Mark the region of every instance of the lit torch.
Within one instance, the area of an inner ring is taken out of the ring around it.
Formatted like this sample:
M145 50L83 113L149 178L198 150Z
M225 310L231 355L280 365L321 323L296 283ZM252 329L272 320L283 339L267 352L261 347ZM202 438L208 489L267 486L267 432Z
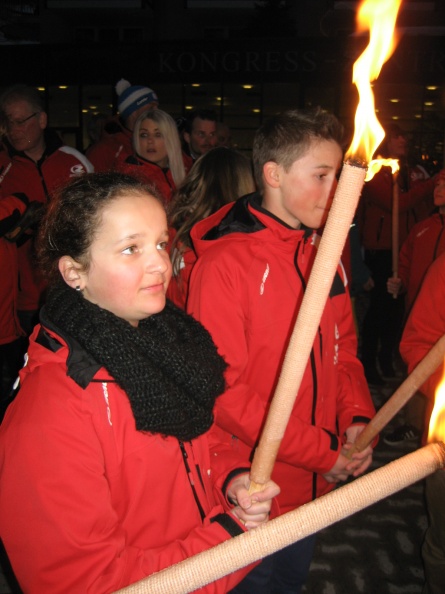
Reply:
M355 133L353 141L347 155L362 155L367 162L378 146L372 144L376 138L379 144L384 139L384 132L375 115L374 97L368 81L374 80L379 76L382 65L393 52L396 42L394 30L397 15L401 0L386 3L375 0L363 3L359 10L358 19L359 30L370 28L371 32L369 46L354 65L353 74L353 80L359 91L360 101L355 118ZM365 181L369 181L383 166L391 167L393 179L392 206L392 266L393 278L397 278L398 274L399 242L399 193L398 178L399 162L394 159L383 159L379 158L370 161ZM378 30L373 26L380 18L382 21ZM367 128L369 124L370 139L367 139Z

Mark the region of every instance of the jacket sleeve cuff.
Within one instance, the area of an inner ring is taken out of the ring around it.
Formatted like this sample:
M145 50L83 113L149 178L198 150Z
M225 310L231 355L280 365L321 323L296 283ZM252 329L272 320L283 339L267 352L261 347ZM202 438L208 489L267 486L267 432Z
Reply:
M366 416L363 416L357 415L352 417L350 424L347 426L350 427L356 425L368 425L371 420L371 418ZM370 444L373 449L375 448L379 440L379 436L377 435L372 441Z
M337 435L333 433L332 433L326 429L323 429L329 437L330 438L330 442L329 449L332 451L337 452L339 449L339 439Z
M229 498L227 493L231 483L235 478L239 476L250 472L250 467L246 467L244 468L237 468L232 470L227 476L221 487L222 494L227 502L233 505Z
M363 424L367 425L370 421L371 420L369 417L365 416L361 416L357 415L352 418L351 425L362 424Z
M232 538L241 534L245 531L241 523L237 522L234 517L226 513L222 513L217 515L210 519L210 523L218 523Z
M241 522L237 522L234 517L228 514L218 514L209 520L211 524L219 524L232 538L239 535L244 533L245 530L242 525Z

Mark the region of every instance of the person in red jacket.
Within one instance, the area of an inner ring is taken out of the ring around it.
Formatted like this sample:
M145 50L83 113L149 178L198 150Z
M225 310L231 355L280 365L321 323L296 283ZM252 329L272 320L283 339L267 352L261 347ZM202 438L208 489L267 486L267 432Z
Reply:
M28 204L26 196L19 194L0 198L0 258L2 274L2 281L0 285L0 423L4 415L9 399L12 384L15 379L15 365L20 349L20 338L25 335L20 326L17 314L18 283L17 285L18 268L17 245L8 238L8 234L16 227L26 211Z
M133 175L143 181L154 184L163 197L166 205L170 203L174 191L183 181L192 164L192 159L183 153L176 124L172 117L164 111L158 109L141 114L135 124L133 132L133 151L131 155L117 159L116 170Z
M445 212L445 168L435 176L434 205L439 209L436 213L414 226L401 248L399 260L399 276L396 278L390 277L387 282L388 292L396 296L405 293L405 309L408 314L411 310L426 274L430 266L445 250L444 216ZM396 445L406 440L419 440L422 433L426 407L425 399L421 393L416 393L407 403L404 408L405 422L385 436L384 441L389 445Z
M361 357L368 382L375 385L384 385L384 378L390 378L395 376L394 360L400 338L404 313L403 301L395 299L388 294L386 284L392 273L392 219L393 197L393 176L389 167L384 167L364 186L358 209L357 220L360 230L361 242L365 252L365 263L371 272L375 287L369 292L369 305L363 323L361 341ZM426 171L422 179L418 166L414 170L408 167L407 156L408 148L406 135L398 125L391 125L387 127L383 146L375 153L382 156L399 160L400 168L397 178L399 189L398 220L399 236L398 250L416 221L419 214L433 208L432 201L434 182L432 178L427 179Z
M133 153L133 130L136 121L141 114L158 108L159 102L157 94L149 87L137 85L131 85L126 79L120 79L115 87L118 98L118 115L112 118L103 126L101 138L87 149L86 154L97 172L115 171L118 157L123 160Z
M400 251L398 277L390 277L387 282L388 292L396 296L405 294L405 309L408 316L419 291L426 273L431 264L445 249L444 219L445 211L445 169L442 169L434 178L433 201L437 211L429 217L418 223L411 230Z
M40 260L51 286L29 349L27 363L20 375L21 388L8 409L0 429L0 535L22 590L30 594L112 593L162 569L266 522L271 508L271 500L280 489L271 481L264 493L249 495L249 464L223 446L208 442L215 400L224 389L224 363L205 328L164 298L171 274L166 214L159 196L130 176L113 173L84 175L65 186L51 204L41 229ZM245 575L249 567L227 576L201 589L205 593L224 594Z
M412 372L434 345L445 333L445 313L443 305L445 296L445 253L433 262L429 268L405 326L400 345L400 352L408 367L408 372ZM445 587L445 473L442 469L426 478L426 500L429 519L429 524L422 547L422 556L424 564L426 581L423 594L443 594ZM427 433L427 427L434 402L435 392L444 375L444 366L440 365L437 369L420 388L428 403L423 439L425 442Z
M289 111L268 120L256 132L253 147L254 173L259 192L245 196L195 225L190 234L198 257L190 278L187 310L208 329L228 366L226 374L227 391L216 401L214 435L220 442L247 457L252 455L262 430L317 250L319 237L316 231L325 223L336 186L336 178L342 162L342 126L334 116L319 108L313 111ZM375 413L361 363L357 358L357 341L346 281L339 263L302 382L274 467L273 478L280 486L279 504L282 512L294 509L328 492L339 482L365 471L372 459L371 446L351 461L346 456L347 449ZM307 577L315 538L310 537L271 556L252 572L234 592L299 593Z
M0 97L0 114L6 134L3 138L4 150L0 152L0 186L3 197L19 193L25 195L30 203L35 202L45 205L52 195L56 188L71 178L94 169L85 156L75 149L64 145L55 132L47 128L47 117L40 94L36 89L25 85L15 85L6 89ZM31 226L17 241L18 251L18 283L19 289L17 303L18 315L22 328L28 337L38 320L38 312L44 300L44 282L35 265L34 258L34 230ZM21 355L16 363L17 371L24 362Z

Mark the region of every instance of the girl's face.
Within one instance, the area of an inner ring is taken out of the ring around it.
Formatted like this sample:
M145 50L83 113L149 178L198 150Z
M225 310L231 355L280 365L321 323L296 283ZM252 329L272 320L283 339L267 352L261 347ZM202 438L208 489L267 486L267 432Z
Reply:
M171 265L167 249L168 235L166 215L160 203L150 195L145 194L128 194L117 198L103 209L100 225L90 248L90 266L88 272L81 272L81 287L84 297L91 302L127 321L133 326L137 326L139 321L163 310L165 303L165 293L171 277Z
M139 152L140 156L154 163L163 168L168 167L168 157L164 139L157 123L151 119L146 119L141 122L139 133Z

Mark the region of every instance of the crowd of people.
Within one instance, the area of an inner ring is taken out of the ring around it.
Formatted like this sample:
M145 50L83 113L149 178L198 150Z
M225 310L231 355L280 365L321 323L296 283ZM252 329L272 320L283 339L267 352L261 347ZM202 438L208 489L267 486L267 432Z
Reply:
M442 269L445 170L430 176L422 167L409 165L406 135L399 127L389 127L380 153L399 159L400 171L395 179L386 166L365 185L356 217L326 303L298 394L271 476L263 491L251 493L249 472L336 189L345 146L343 126L335 116L321 108L285 111L266 120L256 131L250 158L235 149L231 132L211 109L200 109L177 121L163 109L154 90L121 79L117 84L118 114L109 120L98 119L85 154L63 144L51 128L38 91L23 84L10 87L0 98L0 250L4 282L0 290L1 417L0 438L0 536L21 587L26 593L86 592L108 594L313 500L369 469L375 443L349 457L347 452L376 411L370 389L394 375L401 356L410 369L443 331L440 317L432 333L416 319L431 270ZM299 594L307 580L316 537L311 536L204 587L203 592L242 594ZM424 563L434 558L426 593L435 594L444 586L431 543L440 532L431 531ZM434 389L430 384L417 395L424 407L411 411L419 439L430 408ZM393 217L394 183L398 184L400 264L394 271ZM413 433L409 410L406 423L388 443L393 444ZM431 520L440 525L437 501L431 481L429 500ZM360 318L354 297L361 296L367 304Z

